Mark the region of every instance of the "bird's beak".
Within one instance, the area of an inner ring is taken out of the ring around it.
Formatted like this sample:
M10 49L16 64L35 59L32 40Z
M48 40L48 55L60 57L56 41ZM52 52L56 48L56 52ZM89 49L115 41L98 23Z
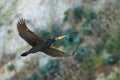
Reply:
M65 37L67 36L65 35L61 36L59 36L55 38L55 40L59 40L64 38Z

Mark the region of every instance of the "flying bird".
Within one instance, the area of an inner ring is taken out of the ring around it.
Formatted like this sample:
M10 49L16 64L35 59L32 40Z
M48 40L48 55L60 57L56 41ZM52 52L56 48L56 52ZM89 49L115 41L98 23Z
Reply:
M35 53L39 51L43 52L48 55L54 57L60 57L71 56L57 49L53 46L51 45L56 41L62 39L66 36L65 35L56 37L52 39L47 39L45 40L40 37L39 38L36 34L29 30L27 26L26 27L25 19L20 19L17 24L18 34L19 32L20 37L24 39L28 44L32 46L33 47L29 50L21 54L21 56L27 56L28 54ZM74 55L74 52L73 53Z

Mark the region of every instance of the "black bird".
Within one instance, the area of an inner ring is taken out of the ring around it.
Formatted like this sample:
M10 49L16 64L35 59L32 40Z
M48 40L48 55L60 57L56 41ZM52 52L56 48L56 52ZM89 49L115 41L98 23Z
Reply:
M30 45L33 47L29 50L23 53L21 56L27 56L28 54L35 53L39 51L43 52L48 55L55 57L61 57L70 56L70 55L63 53L65 52L60 51L53 46L50 44L52 44L57 40L64 38L66 36L61 36L55 37L57 38L43 40L43 39L39 37L34 33L27 28L26 24L24 19L20 19L17 24L17 28L20 36Z

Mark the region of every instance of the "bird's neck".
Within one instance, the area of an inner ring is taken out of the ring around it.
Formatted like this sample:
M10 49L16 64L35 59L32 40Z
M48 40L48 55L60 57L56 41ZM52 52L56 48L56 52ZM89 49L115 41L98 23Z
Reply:
M53 44L56 40L54 38L52 39L46 39L45 42L46 43L49 45Z

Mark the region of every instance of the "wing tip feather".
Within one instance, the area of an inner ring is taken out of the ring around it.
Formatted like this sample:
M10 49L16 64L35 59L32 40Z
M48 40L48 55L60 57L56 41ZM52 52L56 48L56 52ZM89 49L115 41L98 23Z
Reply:
M25 24L25 19L21 18L21 20L20 18L17 24L17 26L19 26Z

